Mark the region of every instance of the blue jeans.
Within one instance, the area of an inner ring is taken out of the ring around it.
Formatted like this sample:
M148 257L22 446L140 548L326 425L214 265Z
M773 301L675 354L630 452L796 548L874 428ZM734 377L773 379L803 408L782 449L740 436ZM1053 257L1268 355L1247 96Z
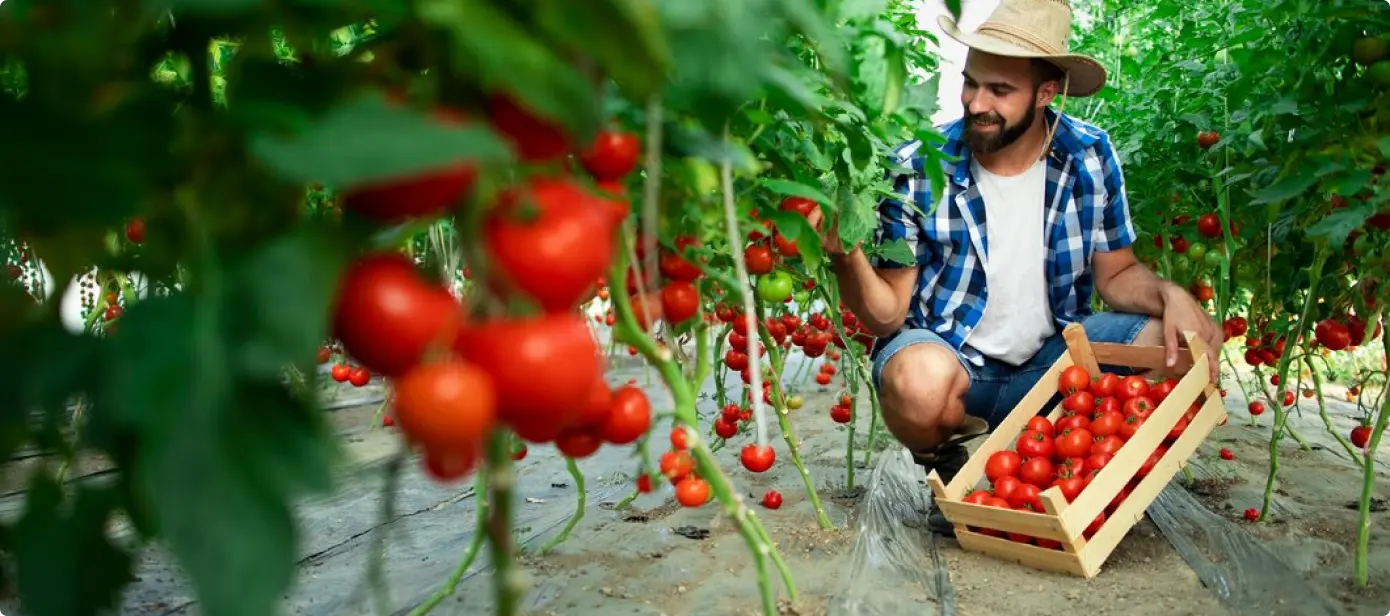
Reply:
M880 388L883 367L901 350L916 344L934 344L952 350L971 380L964 401L967 414L986 420L992 432L998 426L1067 348L1060 330L1045 342L1038 352L1024 364L1016 366L987 357L983 366L975 366L963 358L952 346L936 333L925 329L904 329L888 338L878 341L871 355L873 360L872 375L875 388ZM1149 316L1126 313L1100 313L1087 317L1082 323L1090 342L1131 344L1149 320ZM1133 372L1123 367L1105 366L1107 370L1123 376ZM1060 394L1055 396L1043 409L1049 409L1060 401Z

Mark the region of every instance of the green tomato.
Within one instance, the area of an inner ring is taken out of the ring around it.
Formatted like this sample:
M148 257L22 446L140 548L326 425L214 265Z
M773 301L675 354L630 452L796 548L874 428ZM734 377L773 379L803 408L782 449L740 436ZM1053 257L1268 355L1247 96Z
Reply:
M793 292L793 301L799 306L804 308L810 304L810 292L805 290L798 290Z
M1188 256L1195 261L1200 262L1208 253L1208 249L1205 243L1201 242L1190 244L1189 250L1187 252Z
M756 288L759 298L768 303L782 303L792 295L793 280L790 275L783 271L776 270L768 274L762 276L758 279Z
M1205 261L1208 267L1215 268L1219 268L1224 258L1224 254L1218 251L1210 251L1205 256Z

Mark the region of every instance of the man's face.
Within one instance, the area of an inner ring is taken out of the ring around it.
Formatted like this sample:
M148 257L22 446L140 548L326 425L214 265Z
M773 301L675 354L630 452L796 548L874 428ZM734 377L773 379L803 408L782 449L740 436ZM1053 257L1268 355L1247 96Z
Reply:
M1033 123L1038 112L1039 94L1029 60L990 55L972 50L967 57L961 99L965 114L964 141L974 154L988 154L999 151L1017 141Z

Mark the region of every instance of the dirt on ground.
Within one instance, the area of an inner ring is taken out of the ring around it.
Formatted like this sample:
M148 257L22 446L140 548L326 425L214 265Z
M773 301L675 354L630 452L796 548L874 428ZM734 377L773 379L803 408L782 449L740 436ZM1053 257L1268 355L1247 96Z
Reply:
M778 462L768 473L750 474L738 462L738 449L752 437L741 436L716 454L777 544L799 592L794 602L771 566L765 577L777 589L780 614L810 616L1057 614L1196 615L1311 614L1306 605L1279 593L1302 593L1325 600L1319 613L1380 616L1390 609L1390 514L1383 505L1371 516L1370 587L1357 590L1351 583L1360 474L1313 414L1293 421L1310 450L1287 438L1281 445L1274 520L1261 524L1244 523L1241 512L1261 501L1271 416L1250 428L1243 401L1230 400L1231 422L1217 429L1190 464L1195 483L1184 489L1181 474L1165 492L1163 509L1136 524L1093 580L1032 570L961 549L954 540L933 539L923 530L927 489L922 474L884 432L869 465L863 465L868 421L858 423L854 488L846 486L846 428L831 421L828 411L840 391L821 389L808 380L795 384L806 405L790 415L797 442L831 527L822 530L781 433L772 428ZM577 616L620 614L684 616L760 614L758 571L738 530L715 504L692 510L674 505L670 486L617 507L631 492L637 464L631 447L607 448L580 462L588 502L582 519L566 540L548 554L537 553L569 519L575 508L575 481L552 446L532 446L518 469L515 533L525 552L519 560L531 588L523 602L527 614ZM365 404L331 413L354 463L343 470L337 493L301 505L301 576L285 597L283 614L326 615L372 614L373 585L365 577L374 539L385 538L385 589L394 614L408 614L442 587L474 537L476 502L471 481L442 486L428 479L413 461L404 471L392 516L380 517L383 461L399 450L399 439L391 429L370 428L378 404ZM191 590L168 553L152 547L142 552L137 577L124 598L123 614L200 614ZM493 583L484 549L434 614L487 614L492 612ZM653 378L629 368L614 369L609 381L649 383L655 409L669 408L669 397ZM779 510L767 510L756 504L767 489L778 489L786 499ZM1351 425L1349 405L1335 402L1329 412L1342 431ZM23 494L0 497L0 515L13 515ZM701 393L701 413L717 413L712 384ZM22 489L13 467L5 475L7 493ZM1155 521L1187 533L1175 543ZM1390 496L1381 470L1375 496ZM652 456L665 452L665 439L653 439ZM0 610L9 616L23 612L1 600ZM1223 446L1235 454L1230 462L1216 455Z

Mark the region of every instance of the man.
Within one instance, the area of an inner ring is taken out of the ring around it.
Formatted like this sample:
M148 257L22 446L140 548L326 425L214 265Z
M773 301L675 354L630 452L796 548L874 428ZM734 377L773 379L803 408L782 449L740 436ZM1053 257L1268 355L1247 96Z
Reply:
M974 34L961 33L950 19L940 18L943 30L969 47L961 98L965 117L942 127L944 164L921 155L921 141L898 148L896 166L913 170L895 181L900 198L882 201L876 242L904 240L917 259L908 265L866 256L860 247L843 247L833 228L824 234L824 247L832 262L845 303L879 339L872 352L874 380L880 394L884 423L928 472L935 469L948 483L968 458L964 443L995 428L1066 348L1060 331L1067 323L1082 322L1091 341L1166 346L1169 366L1175 365L1180 331L1194 331L1215 348L1223 341L1222 331L1189 293L1139 265L1130 247L1135 238L1120 165L1106 132L1049 108L1057 96L1089 96L1104 86L1106 71L1096 60L1066 52L1072 11L1064 0L1006 0ZM943 164L946 180L944 195L933 195L923 164ZM951 526L935 507L930 519L933 530L950 536ZM1090 314L1093 290L1116 312Z

